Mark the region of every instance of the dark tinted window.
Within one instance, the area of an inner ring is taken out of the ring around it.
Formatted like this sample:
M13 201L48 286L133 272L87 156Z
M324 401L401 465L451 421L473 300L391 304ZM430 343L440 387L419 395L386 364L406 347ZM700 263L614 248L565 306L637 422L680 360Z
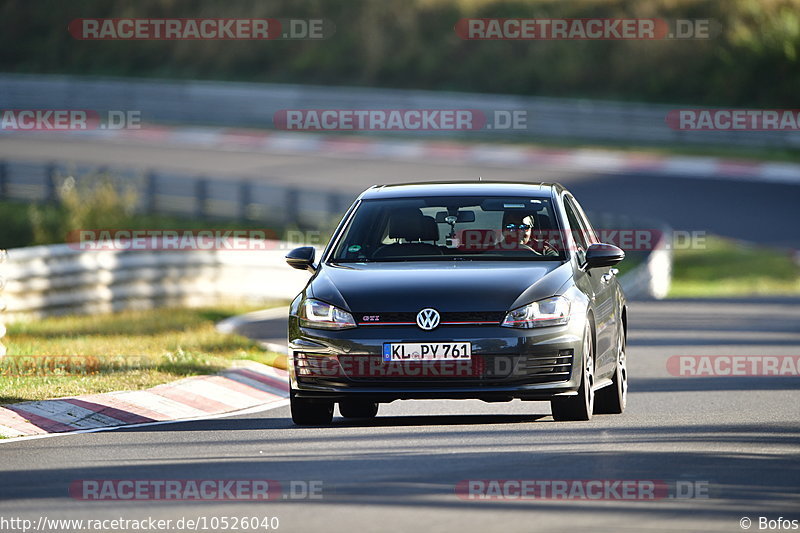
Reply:
M550 198L528 197L431 197L370 200L362 202L337 243L331 257L335 262L414 261L471 259L484 260L551 260L564 258L561 246L543 246L544 240L560 236Z

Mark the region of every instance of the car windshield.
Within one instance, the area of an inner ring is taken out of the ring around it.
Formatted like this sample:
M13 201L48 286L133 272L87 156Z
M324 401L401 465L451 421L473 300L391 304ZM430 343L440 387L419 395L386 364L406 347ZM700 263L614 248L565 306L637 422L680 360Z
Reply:
M548 236L558 235L558 225L549 197L523 197L437 197L365 200L359 206L337 241L329 260L338 263L409 261L476 260L564 260L563 247L550 245Z

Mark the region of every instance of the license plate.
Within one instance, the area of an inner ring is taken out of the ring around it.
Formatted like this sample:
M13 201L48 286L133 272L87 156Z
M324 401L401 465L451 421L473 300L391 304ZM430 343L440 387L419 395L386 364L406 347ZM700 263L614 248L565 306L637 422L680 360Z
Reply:
M384 343L383 348L383 360L388 362L393 361L424 360L430 361L443 360L471 359L471 343L466 342L453 342L451 343Z

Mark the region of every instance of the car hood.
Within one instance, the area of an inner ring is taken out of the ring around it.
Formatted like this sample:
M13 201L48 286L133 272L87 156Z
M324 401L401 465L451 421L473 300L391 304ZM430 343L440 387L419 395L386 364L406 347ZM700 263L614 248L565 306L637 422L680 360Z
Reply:
M505 311L555 294L572 275L570 264L553 261L530 262L522 261L459 261L455 262L401 262L367 263L339 265L323 264L308 286L308 295L354 312L416 312L425 307L433 307L440 311Z

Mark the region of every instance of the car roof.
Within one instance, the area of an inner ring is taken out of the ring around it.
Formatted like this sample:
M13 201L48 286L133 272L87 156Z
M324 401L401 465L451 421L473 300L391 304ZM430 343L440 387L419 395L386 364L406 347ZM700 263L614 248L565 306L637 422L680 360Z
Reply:
M362 193L359 199L397 198L443 196L486 196L529 195L541 197L548 197L565 189L561 184L552 182L542 182L478 181L472 181L458 181L422 182L373 186Z

